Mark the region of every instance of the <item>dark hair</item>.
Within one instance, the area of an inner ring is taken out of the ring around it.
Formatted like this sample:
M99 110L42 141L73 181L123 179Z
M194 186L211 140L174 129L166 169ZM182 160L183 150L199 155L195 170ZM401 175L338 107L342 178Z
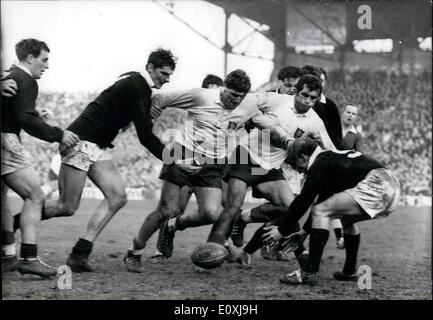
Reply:
M287 156L285 162L293 166L293 165L296 161L302 155L311 156L316 148L317 148L318 144L316 141L311 138L307 136L294 140L287 149Z
M321 75L322 73L325 77L325 81L328 77L327 74L324 68L320 67L318 67L321 72Z
M319 67L311 65L305 65L300 69L301 75L310 74L314 75L315 76L320 79L320 76L322 73L321 69Z
M15 46L16 55L17 55L19 61L24 61L27 57L30 53L31 54L35 57L39 56L42 50L44 50L48 52L50 52L50 50L45 42L36 39L30 38L28 39L24 39L18 42Z
M161 68L167 66L174 70L176 65L177 57L175 57L171 51L160 48L158 48L150 53L146 66L151 63L154 67L155 68Z
M300 77L300 79L296 85L297 93L301 92L304 87L304 85L310 89L311 91L314 90L319 90L319 95L321 94L322 90L322 81L317 77L311 74L306 74Z
M224 86L228 88L239 92L248 93L251 87L251 84L249 76L247 75L245 71L238 69L229 73L224 80Z
M213 84L219 86L223 86L223 80L219 77L215 75L211 74L208 74L203 80L201 88L208 88L210 84L211 85Z
M286 78L297 78L301 76L300 70L298 67L292 66L286 66L279 70L278 75L277 74L278 80L284 81L283 80Z

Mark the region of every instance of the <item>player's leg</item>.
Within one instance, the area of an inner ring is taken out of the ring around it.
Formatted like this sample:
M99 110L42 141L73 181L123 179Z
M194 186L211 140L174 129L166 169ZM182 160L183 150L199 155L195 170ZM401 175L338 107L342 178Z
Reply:
M164 180L161 191L161 196L156 210L147 215L138 232L132 241L132 245L128 251L124 260L128 271L133 272L141 272L141 257L144 249L149 239L160 227L164 221L177 214L179 200L181 187L179 184L166 180Z
M181 215L185 212L186 208L193 193L192 187L188 185L186 185L181 188L180 193L180 194L177 213L175 214L176 216ZM157 247L154 254L150 259L152 259L149 261L157 263L162 262L167 259L161 252ZM160 238L161 237L160 232L161 234L162 224L159 231L158 238ZM194 210L195 213L198 214L198 210Z
M345 192L341 192L312 207L312 227L310 237L309 256L306 264L302 269L286 275L280 279L282 282L292 284L301 284L299 283L312 284L317 283L322 255L329 236L329 231L328 229L330 220L335 218L348 219L351 221L356 222L368 219L359 205L350 195Z
M344 232L345 246L346 256L344 266L342 271L338 271L333 274L334 279L342 281L357 281L356 269L357 259L360 242L360 231L354 223L353 218L351 222L348 218L347 220L342 220L344 223Z
M218 218L218 220L214 223L208 238L207 242L215 242L224 245L226 235L232 224L233 219L240 210L243 204L246 194L248 186L244 179L232 175L227 177L228 178L227 195L227 202L225 207L222 211Z
M73 271L79 272L88 271L92 271L92 267L88 263L88 258L92 250L94 241L113 217L127 202L127 198L124 185L121 177L111 160L101 160L96 162L90 166L88 173L89 177L96 186L100 189L104 196L104 200L98 206L92 214L87 224L85 234L76 243L72 250L71 254L69 255L67 263Z
M336 239L337 248L340 249L344 249L344 244L343 229L342 224L340 219L335 219L330 221L331 227L333 229Z
M216 221L220 212L221 208L221 197L222 191L218 188L193 187L193 191L195 194L197 201L198 209L198 213L187 214L183 214L173 219L175 220L174 223L175 230L183 230L190 227L195 227L204 225L211 224Z
M17 266L18 262L16 251L15 236L13 228L13 218L11 209L7 198L7 194L9 189L2 181L1 184L1 234L2 256L2 272L6 272L15 270Z
M19 272L23 274L27 273L39 275L43 277L54 276L57 272L56 270L47 265L39 259L38 255L37 238L37 226L41 218L42 207L44 200L44 195L40 187L38 174L32 167L28 167L2 176L3 182L23 199L24 203L21 211L20 220L22 244L21 242L20 260L17 268Z

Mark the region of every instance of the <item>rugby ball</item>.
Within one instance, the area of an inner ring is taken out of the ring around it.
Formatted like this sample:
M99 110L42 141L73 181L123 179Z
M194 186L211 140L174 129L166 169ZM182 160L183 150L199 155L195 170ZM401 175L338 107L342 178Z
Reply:
M206 269L211 269L220 266L225 260L228 254L228 252L224 246L220 244L212 242L209 242L204 244L200 245L195 249L191 255L191 261L197 266Z

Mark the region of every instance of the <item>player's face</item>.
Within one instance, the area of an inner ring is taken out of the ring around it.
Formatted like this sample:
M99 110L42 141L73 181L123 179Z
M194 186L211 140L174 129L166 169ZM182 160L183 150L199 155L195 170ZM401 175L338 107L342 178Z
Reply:
M28 63L29 62L30 63L29 68L30 71L35 79L40 79L45 70L49 68L48 59L49 61L49 53L42 49L38 57L33 57L33 55L29 55Z
M224 87L221 91L220 98L222 103L226 109L235 109L242 101L245 97L247 93L237 91L235 90Z
M291 77L289 78L285 78L282 82L280 79L279 83L280 81L279 93L282 94L295 95L296 93L296 85L298 82L300 78L299 77L295 78Z
M309 157L304 156L306 155L300 155L302 156L298 157L292 165L293 168L297 171L301 173L305 173L307 171L308 167Z
M151 63L147 66L147 70L154 83L156 88L161 88L164 84L169 82L170 81L170 77L173 73L173 69L172 68L168 66L164 66L160 68L155 68Z
M295 108L297 112L302 114L307 112L317 101L319 97L319 90L310 90L305 84L303 88L303 89L295 95Z
M343 113L343 122L346 124L353 124L356 120L358 111L357 107L348 105L350 106L347 106L344 112Z

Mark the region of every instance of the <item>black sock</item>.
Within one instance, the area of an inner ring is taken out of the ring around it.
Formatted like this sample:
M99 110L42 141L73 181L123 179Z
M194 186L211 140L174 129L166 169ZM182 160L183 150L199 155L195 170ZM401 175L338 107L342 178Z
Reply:
M1 230L1 244L4 245L10 245L15 243L15 236L14 232L11 231Z
M343 237L343 233L342 230L343 232L342 228L335 228L334 231L336 238L338 239Z
M305 250L305 247L302 243L295 251L294 249L294 254L298 262L299 262L299 259L302 254Z
M19 229L20 229L20 213L17 214L13 216L14 221L13 224L14 232Z
M268 232L264 230L264 227L266 227L266 223L256 230L252 237L248 242L243 249L243 251L249 254L252 254L259 249L264 245L262 237L264 233Z
M349 275L355 274L356 268L357 259L358 251L360 243L360 234L354 235L348 234L344 234L345 247L346 253L346 258L344 266L343 271L344 274Z
M28 258L36 258L37 256L37 244L30 244L22 243L21 245L21 249L20 256L25 259Z
M87 240L80 238L76 243L72 250L72 255L77 256L88 256L91 252L93 248L93 243Z
M329 237L329 231L325 229L318 229L312 228L310 236L310 243L308 261L306 267L303 269L307 272L318 272L320 267L321 258L323 253L324 248Z

